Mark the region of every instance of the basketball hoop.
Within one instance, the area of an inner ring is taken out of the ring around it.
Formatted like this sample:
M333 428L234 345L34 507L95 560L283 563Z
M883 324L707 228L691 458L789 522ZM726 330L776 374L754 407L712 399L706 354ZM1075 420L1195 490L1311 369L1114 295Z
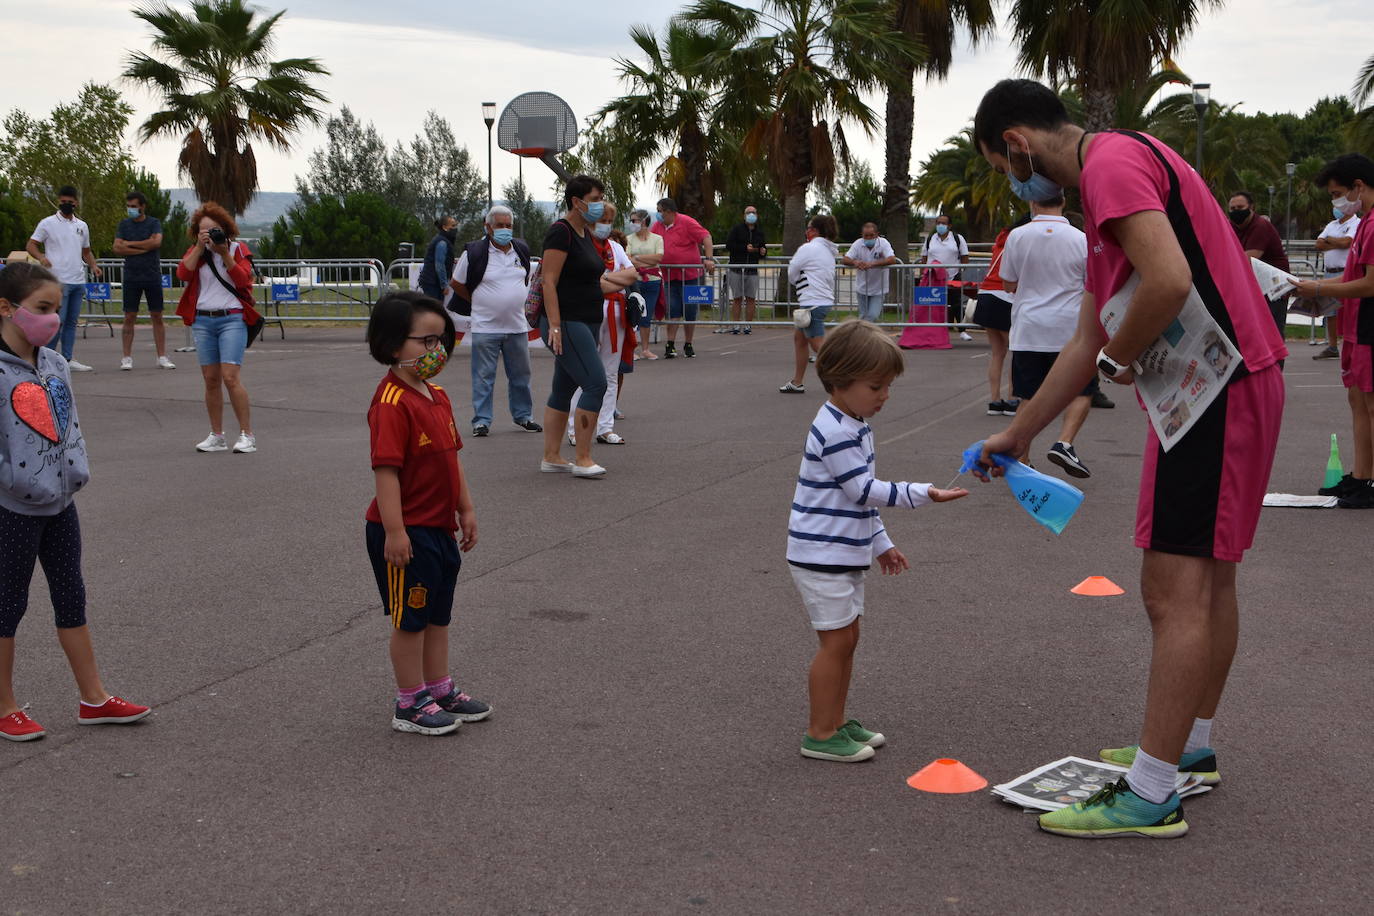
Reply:
M566 151L576 144L577 138L576 120L571 108L562 98L547 92L529 92L516 97L502 110L497 129L497 143L502 149L519 156L541 160L566 183L572 177L557 159L556 154Z

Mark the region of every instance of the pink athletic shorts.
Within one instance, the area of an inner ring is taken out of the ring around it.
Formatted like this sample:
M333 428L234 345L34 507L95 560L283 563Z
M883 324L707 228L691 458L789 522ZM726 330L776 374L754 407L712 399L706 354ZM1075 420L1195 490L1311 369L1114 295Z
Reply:
M1356 388L1367 393L1374 392L1374 297L1357 300L1346 300L1339 317L1342 340L1340 355L1341 378L1346 388Z
M1149 427L1143 464L1136 525L1135 546L1168 553L1240 563L1244 551L1252 546L1275 454L1285 398L1284 380L1279 366L1274 365L1230 383L1188 433L1166 454L1153 428Z

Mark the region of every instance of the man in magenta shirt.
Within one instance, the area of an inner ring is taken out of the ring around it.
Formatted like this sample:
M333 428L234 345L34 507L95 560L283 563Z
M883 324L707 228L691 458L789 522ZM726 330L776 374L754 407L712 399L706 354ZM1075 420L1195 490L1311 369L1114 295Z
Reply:
M1176 319L1194 286L1211 316L1241 352L1242 365L1184 438L1165 453L1152 427L1147 434L1134 540L1144 551L1140 587L1152 626L1153 646L1144 726L1139 745L1102 750L1101 757L1130 767L1125 777L1085 800L1039 818L1042 829L1067 836L1179 836L1188 830L1174 782L1181 769L1215 785L1220 779L1209 733L1236 647L1238 628L1236 574L1243 552L1251 546L1275 451L1284 400L1280 361L1287 353L1232 225L1204 182L1182 158L1158 140L1132 131L1087 132L1071 123L1057 94L1031 80L1002 80L983 97L973 129L981 153L1024 200L1045 200L1067 185L1080 188L1088 247L1086 286L1078 328L1035 398L1022 405L1009 429L986 440L984 454L1019 453L1100 371L1117 384L1133 383L1132 363ZM1098 317L1101 308L1135 272L1141 279L1117 334L1108 339Z
M692 217L679 213L675 202L670 198L663 198L657 203L658 219L650 231L663 237L664 242L663 265L701 265L708 270L714 270L715 262L712 256L713 247L711 233ZM684 286L697 283L702 271L694 267L662 270L668 305L667 339L664 356L668 360L676 357L676 339L679 322L685 317L687 323L684 333L684 358L694 358L694 323L697 319L699 308L697 303L684 303Z

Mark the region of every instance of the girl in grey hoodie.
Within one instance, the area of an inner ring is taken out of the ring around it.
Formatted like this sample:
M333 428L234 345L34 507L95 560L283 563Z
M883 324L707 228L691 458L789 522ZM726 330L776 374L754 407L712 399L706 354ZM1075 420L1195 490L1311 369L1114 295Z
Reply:
M27 608L29 586L36 561L42 565L50 590L59 641L71 666L80 694L77 724L124 724L147 716L149 709L108 694L100 680L85 614L85 590L80 567L81 537L74 496L89 479L86 452L74 403L68 362L46 345L58 331L61 289L52 273L34 264L13 264L0 271L0 542L4 547L4 562L0 564L0 738L18 741L34 740L47 733L19 707L12 688L16 629Z

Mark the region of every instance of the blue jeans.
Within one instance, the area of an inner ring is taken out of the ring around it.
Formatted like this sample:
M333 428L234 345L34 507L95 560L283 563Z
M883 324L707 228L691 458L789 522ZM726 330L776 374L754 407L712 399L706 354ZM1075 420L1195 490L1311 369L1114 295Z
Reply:
M71 284L61 283L60 327L52 340L46 345L51 349L58 350L65 359L71 360L74 346L77 325L79 320L86 290L85 283Z
M599 413L608 388L606 372L600 356L598 342L600 323L564 321L562 325L562 355L556 355L551 390L547 406L560 413L570 413L574 393L581 387L582 392L577 405L578 409ZM542 317L540 325L541 335L547 345L549 337L548 318Z
M873 294L855 293L858 306L860 319L875 322L880 319L884 297L883 293Z
M235 312L225 316L213 317L202 314L197 316L192 327L199 364L203 366L222 364L241 365L247 342L247 327L240 312Z
M634 286L634 290L639 292L645 298L645 314L639 323L638 328L650 328L653 320L660 295L662 283L661 278L640 279Z
M667 287L668 319L677 320L684 318L688 323L697 321L699 313L699 303L684 302L684 285L695 285L698 281L670 280Z
M471 373L472 381L473 425L491 425L493 410L493 393L498 357L503 358L508 390L509 407L512 418L517 424L532 420L531 370L526 333L474 333L470 335L472 342Z

